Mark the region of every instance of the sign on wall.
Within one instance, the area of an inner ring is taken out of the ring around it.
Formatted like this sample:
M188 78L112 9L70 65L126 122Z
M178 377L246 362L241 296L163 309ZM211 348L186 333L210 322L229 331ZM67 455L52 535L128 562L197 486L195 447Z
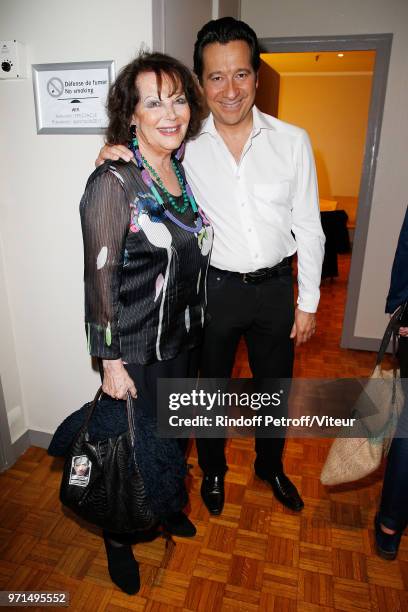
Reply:
M104 132L108 122L105 105L109 88L114 79L114 60L104 61L67 63L32 64L33 83L36 112L37 134L99 134Z

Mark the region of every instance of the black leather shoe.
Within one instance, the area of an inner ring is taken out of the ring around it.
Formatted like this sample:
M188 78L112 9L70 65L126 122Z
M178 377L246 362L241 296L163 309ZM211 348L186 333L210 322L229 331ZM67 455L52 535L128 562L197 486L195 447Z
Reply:
M393 534L386 534L381 528L380 516L377 514L374 521L375 535L375 545L377 554L384 559L389 560L394 560L397 556L402 534L403 532L397 531Z
M283 472L269 475L265 475L255 469L255 473L258 477L267 482L271 485L273 493L277 500L281 502L285 506L290 509L297 512L303 509L304 503L299 494L295 486Z
M201 486L201 496L207 508L212 515L218 515L222 512L224 504L224 475L218 474L212 475L204 474Z
M192 537L196 535L196 528L194 525L182 511L167 516L165 520L164 519L162 523L164 528L172 535L183 537Z

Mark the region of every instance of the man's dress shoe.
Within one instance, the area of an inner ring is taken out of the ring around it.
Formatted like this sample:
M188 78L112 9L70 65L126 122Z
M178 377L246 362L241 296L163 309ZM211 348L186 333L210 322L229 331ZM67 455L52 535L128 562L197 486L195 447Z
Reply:
M222 512L224 504L224 475L219 474L213 475L204 474L201 486L201 496L207 508L212 515L218 515Z
M294 511L299 511L303 509L304 503L299 494L295 486L283 472L269 474L265 474L259 471L255 470L255 474L260 478L270 484L274 495L278 501L288 508Z

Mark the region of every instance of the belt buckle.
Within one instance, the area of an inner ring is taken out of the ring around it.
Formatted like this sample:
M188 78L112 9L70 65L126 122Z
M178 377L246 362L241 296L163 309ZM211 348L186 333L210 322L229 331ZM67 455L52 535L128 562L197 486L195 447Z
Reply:
M250 273L243 273L242 278L243 276L243 282L247 284L259 284L260 281L256 276L255 277L253 272L248 272Z

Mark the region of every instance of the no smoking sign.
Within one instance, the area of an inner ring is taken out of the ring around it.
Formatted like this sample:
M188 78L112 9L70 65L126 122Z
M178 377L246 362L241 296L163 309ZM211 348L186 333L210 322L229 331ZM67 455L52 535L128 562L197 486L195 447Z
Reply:
M47 91L50 96L57 98L63 94L64 90L64 85L62 81L62 80L57 77L53 77L48 80L47 85Z

